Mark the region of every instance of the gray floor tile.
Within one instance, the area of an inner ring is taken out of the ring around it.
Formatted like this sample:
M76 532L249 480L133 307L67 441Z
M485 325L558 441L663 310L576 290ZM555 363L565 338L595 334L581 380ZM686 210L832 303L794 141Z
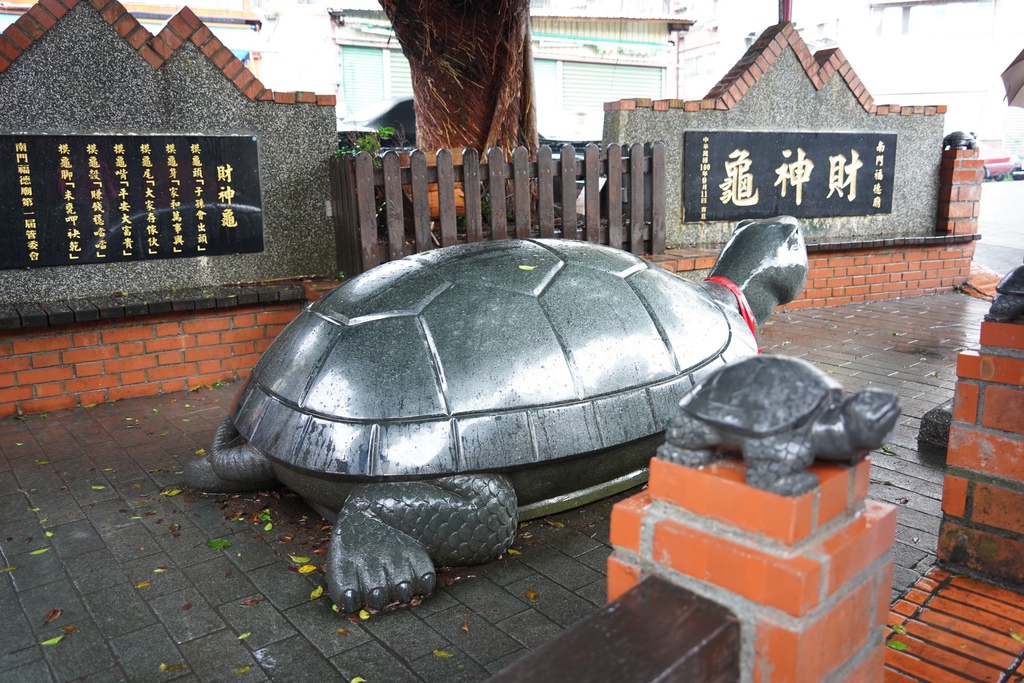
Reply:
M443 652L445 656L439 656L433 653L421 657L410 664L411 668L425 681L431 683L447 683L455 680L468 682L475 681L485 681L490 675L487 669L465 653L454 647L450 647Z
M397 659L377 642L368 642L331 658L331 662L341 674L342 680L351 680L357 677L365 678L368 682L385 681L397 683L414 683L424 680L412 672L413 671L405 661Z
M383 644L404 660L411 661L436 649L443 649L450 643L409 610L400 609L376 615L362 623L363 627Z
M127 584L120 584L96 591L84 596L83 600L100 630L108 639L130 633L154 624L157 620L138 593L145 588L137 589Z
M557 635L563 630L561 626L536 610L528 610L497 623L497 627L529 649L535 649Z
M464 609L452 609L430 616L426 620L429 625L456 647L482 665L503 657L521 648L521 644L486 619L471 611Z
M149 605L177 644L183 643L222 629L227 625L194 587L187 589L148 600Z
M111 646L117 656L118 661L130 681L161 681L182 679L190 674L185 656L178 648L164 627L158 623L139 631L111 639Z
M223 555L217 555L197 564L185 567L183 573L200 591L212 605L219 605L251 595L257 591L255 585L246 577L245 573L240 570Z
M307 641L297 635L289 639L274 643L252 653L265 674L276 683L309 683L313 681L332 681L338 678L337 669Z
M200 681L263 681L268 680L243 640L238 640L236 633L230 629L224 629L179 645L178 649L183 653L189 665L189 671Z
M297 573L289 571L287 562L279 561L273 564L261 567L248 572L248 577L256 586L259 591L279 609L284 610L309 601L310 594L319 584Z
M474 612L493 623L528 609L528 605L511 595L489 579L484 577L460 582L447 589L447 593Z
M369 641L371 636L361 626L351 623L348 619L333 611L327 598L296 606L285 611L284 615L296 629L322 653L329 658Z
M244 640L247 647L252 650L260 649L270 644L294 636L297 632L293 626L275 607L270 601L264 600L255 605L247 606L236 601L221 605L217 610L237 636L249 634Z

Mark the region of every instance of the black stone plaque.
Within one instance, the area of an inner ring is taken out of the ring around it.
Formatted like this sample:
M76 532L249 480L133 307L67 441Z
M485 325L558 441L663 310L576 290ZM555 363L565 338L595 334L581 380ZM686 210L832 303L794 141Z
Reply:
M684 133L684 208L686 221L725 221L786 215L798 217L825 217L882 214L891 212L897 135L891 133L766 132L709 131Z
M0 267L4 269L261 252L263 248L263 226L257 142L253 136L0 135Z

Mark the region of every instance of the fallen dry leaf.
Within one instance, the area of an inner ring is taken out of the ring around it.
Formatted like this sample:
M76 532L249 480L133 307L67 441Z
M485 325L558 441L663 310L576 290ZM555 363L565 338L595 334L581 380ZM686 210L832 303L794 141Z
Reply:
M525 592L525 596L532 601L536 601L539 596L538 592L532 589L527 589Z
M58 608L52 608L47 614L44 620L44 625L48 624L54 621L59 618L62 614L62 609Z
M263 601L263 598L250 598L245 600L240 603L243 606L249 607L258 605L259 603Z
M464 620L462 623L460 629L468 633L469 631L469 627L468 620Z

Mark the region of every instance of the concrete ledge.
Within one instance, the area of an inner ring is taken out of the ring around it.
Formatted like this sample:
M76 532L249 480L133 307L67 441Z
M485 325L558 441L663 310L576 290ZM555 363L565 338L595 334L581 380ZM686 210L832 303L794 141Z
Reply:
M316 298L310 293L317 290L306 280L288 280L279 282L250 283L212 287L166 290L140 294L115 295L44 302L29 302L0 306L0 330L24 328L53 327L72 323L160 314L175 311L185 311L217 308L224 309L259 303L293 301Z

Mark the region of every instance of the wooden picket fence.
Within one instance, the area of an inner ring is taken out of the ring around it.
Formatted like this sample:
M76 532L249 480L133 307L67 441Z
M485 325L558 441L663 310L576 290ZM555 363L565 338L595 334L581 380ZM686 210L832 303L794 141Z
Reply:
M375 157L365 152L333 158L331 171L338 268L350 277L387 261L439 247L490 240L539 237L583 240L614 246L637 254L665 252L665 144L656 143L608 146L603 157L594 143L586 146L579 160L574 146L564 144L556 157L549 146L541 146L532 160L526 147L514 148L509 163L502 149L490 149L483 159L476 150L441 150L436 153L390 151Z

